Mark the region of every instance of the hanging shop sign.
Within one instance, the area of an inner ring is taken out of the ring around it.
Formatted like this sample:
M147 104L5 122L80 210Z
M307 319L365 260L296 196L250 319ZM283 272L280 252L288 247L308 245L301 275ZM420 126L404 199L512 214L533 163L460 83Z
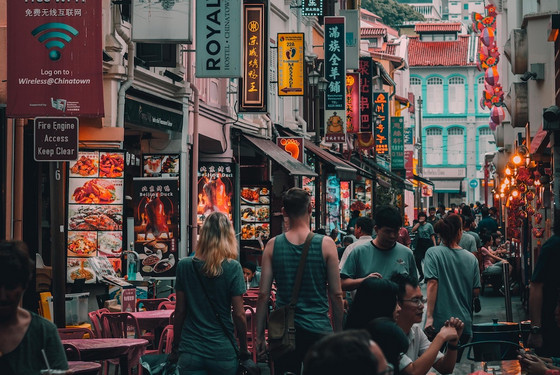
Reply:
M340 181L336 175L328 175L326 183L326 202L325 204L327 213L326 222L327 226L327 230L330 234L331 229L341 229L341 215L340 211L341 209L340 192Z
M197 222L200 227L208 215L215 211L221 212L227 214L231 221L232 218L233 194L234 178L232 164L228 163L212 163L200 162L198 172L198 193Z
M196 55L196 77L203 78L236 78L241 77L242 57L242 46L241 41L242 31L241 26L242 14L241 1L196 0L196 44L197 48Z
M373 92L373 112L376 117L374 131L375 151L376 155L387 155L389 151L388 147L389 129L389 121L388 117L389 109L388 96L387 92Z
M404 129L404 138L405 148L404 155L406 174L406 179L412 179L414 174L413 168L414 154L414 148L413 144L414 134L414 127L409 127Z
M402 170L405 168L404 155L404 117L391 117L391 170Z
M78 118L72 117L37 117L34 121L34 155L35 161L72 161L78 159L78 144L79 122Z
M277 137L277 145L292 156L294 158L303 163L304 162L303 151L303 144L304 140L303 137Z
M104 112L102 65L102 1L61 2L49 1L33 2L19 0L7 2L7 58L8 91L7 116L15 118L43 116L71 116L102 117Z
M258 245L262 252L264 245L262 241L266 241L270 236L270 184L261 184L259 185L245 185L241 186L241 200L240 204L241 220L241 239L245 245ZM256 241L258 243L250 243Z
M349 9L345 10L340 10L339 15L345 17L345 34L346 56L346 70L355 70L359 69L359 60L360 52L359 48L360 44L360 14L358 9Z
M179 209L179 182L177 178L133 178L134 192L133 200L134 208L134 250L138 253L141 264L139 271L142 276L154 278L171 278L175 276L176 266L178 262Z
M243 64L243 74L241 82L242 89L239 110L245 112L266 112L266 96L267 92L266 88L267 64L266 54L267 48L266 7L265 3L245 3L243 6L243 23L244 27L243 38L244 57Z
M323 16L323 0L302 0L302 15L305 16Z
M142 170L143 168L143 177L179 177L180 154L144 154L143 157Z
M346 76L345 53L345 21L344 17L324 17L325 31L325 40L324 44L325 54L325 76L329 83L325 92L325 114L326 128L325 141L328 142L341 143L345 142L346 104Z
M148 102L140 99L137 99L127 95L125 102L125 122L136 125L140 125L158 130L167 131L181 131L183 124L183 115L181 111L160 105L153 104L148 104Z
M358 133L360 129L360 89L359 85L360 81L360 77L359 73L347 73L346 86L346 133Z
M140 0L133 0L132 5L132 40L138 42L167 43L181 43L190 44L192 41L191 28L191 0L184 0L164 1L156 2Z
M277 36L278 43L277 52L278 74L278 96L300 96L304 95L304 33L279 33Z
M120 273L123 242L124 161L124 151L83 150L78 153L78 158L75 162L69 163L68 180L67 243L67 282L72 283L77 279L85 279L87 283L95 283L97 278L90 258L98 256L107 257L113 265L115 272Z

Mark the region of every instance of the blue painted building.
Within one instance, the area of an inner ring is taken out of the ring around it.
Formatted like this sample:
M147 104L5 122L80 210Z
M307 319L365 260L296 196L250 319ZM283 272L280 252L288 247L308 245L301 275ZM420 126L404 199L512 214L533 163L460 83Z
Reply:
M416 36L410 38L408 46L409 76L409 89L416 99L422 98L422 108L417 108L414 120L417 143L422 145L421 172L423 177L432 180L434 184L433 200L427 203L431 206L443 202L448 208L451 203L482 201L484 197L484 155L495 151L494 137L488 125L489 111L481 108L479 103L484 83L484 74L477 69L475 61L476 45L476 38L461 33L461 22L453 23L420 23L415 26Z

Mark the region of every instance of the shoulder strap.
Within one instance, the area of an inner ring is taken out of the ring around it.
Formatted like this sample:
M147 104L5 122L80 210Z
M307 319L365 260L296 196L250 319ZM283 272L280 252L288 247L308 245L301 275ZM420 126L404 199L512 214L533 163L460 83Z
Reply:
M237 357L239 357L239 351L230 335L228 333L227 329L215 307L211 300L207 290L204 284L199 271L196 267L194 263L194 259L192 260L192 266L201 286L203 291L212 310L224 333L228 339L231 343L235 351Z
M303 249L298 268L295 281L291 299L290 301L290 305L294 306L296 305L302 280L305 263L309 250L312 239L314 236L314 232L310 231L303 246Z

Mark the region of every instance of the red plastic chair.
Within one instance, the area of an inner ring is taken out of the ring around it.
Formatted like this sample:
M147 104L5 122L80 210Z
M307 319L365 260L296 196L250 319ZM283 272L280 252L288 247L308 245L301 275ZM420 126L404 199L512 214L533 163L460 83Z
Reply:
M81 354L79 349L72 344L66 343L63 344L63 345L67 360L72 361L80 361L81 359Z
M167 325L164 329L162 333L159 341L158 350L158 354L168 354L170 353L172 349L173 339L174 334L173 325Z
M93 331L95 335L96 338L102 338L103 336L102 326L100 318L102 314L110 312L107 308L103 308L98 310L94 311L88 313L88 315L92 324Z
M132 314L125 312L110 312L102 314L101 320L102 318L103 333L105 338L140 338L149 339L141 334L141 331L137 319ZM150 350L146 350L146 354L153 354L157 353L157 350Z
M96 337L93 331L88 328L83 327L75 327L71 328L58 328L58 334L62 340L67 339L86 339L90 338L91 339Z
M171 310L175 310L176 302L174 301L164 301L159 304L157 308L159 310L166 309Z
M140 304L145 310L150 311L157 310L160 303L165 302L169 302L171 301L167 298L156 298L152 299L139 299L136 303L136 310L140 312Z
M257 362L256 338L256 326L255 309L251 306L245 305L244 307L246 316L247 324L247 349L251 352L253 357L253 361Z
M167 298L171 301L176 301L176 293L171 293Z

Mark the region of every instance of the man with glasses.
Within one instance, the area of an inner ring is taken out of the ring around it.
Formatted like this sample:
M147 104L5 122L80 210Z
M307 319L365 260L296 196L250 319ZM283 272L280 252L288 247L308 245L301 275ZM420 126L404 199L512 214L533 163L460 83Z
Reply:
M442 374L449 374L453 372L457 357L458 339L462 333L464 325L460 319L451 317L439 331L434 340L430 343L421 326L425 301L418 281L409 275L393 274L391 280L399 286L398 298L401 310L397 319L397 324L408 336L410 343L408 350L402 358L399 365L399 371L409 375L426 374L432 367ZM447 349L445 354L439 351L447 342Z

